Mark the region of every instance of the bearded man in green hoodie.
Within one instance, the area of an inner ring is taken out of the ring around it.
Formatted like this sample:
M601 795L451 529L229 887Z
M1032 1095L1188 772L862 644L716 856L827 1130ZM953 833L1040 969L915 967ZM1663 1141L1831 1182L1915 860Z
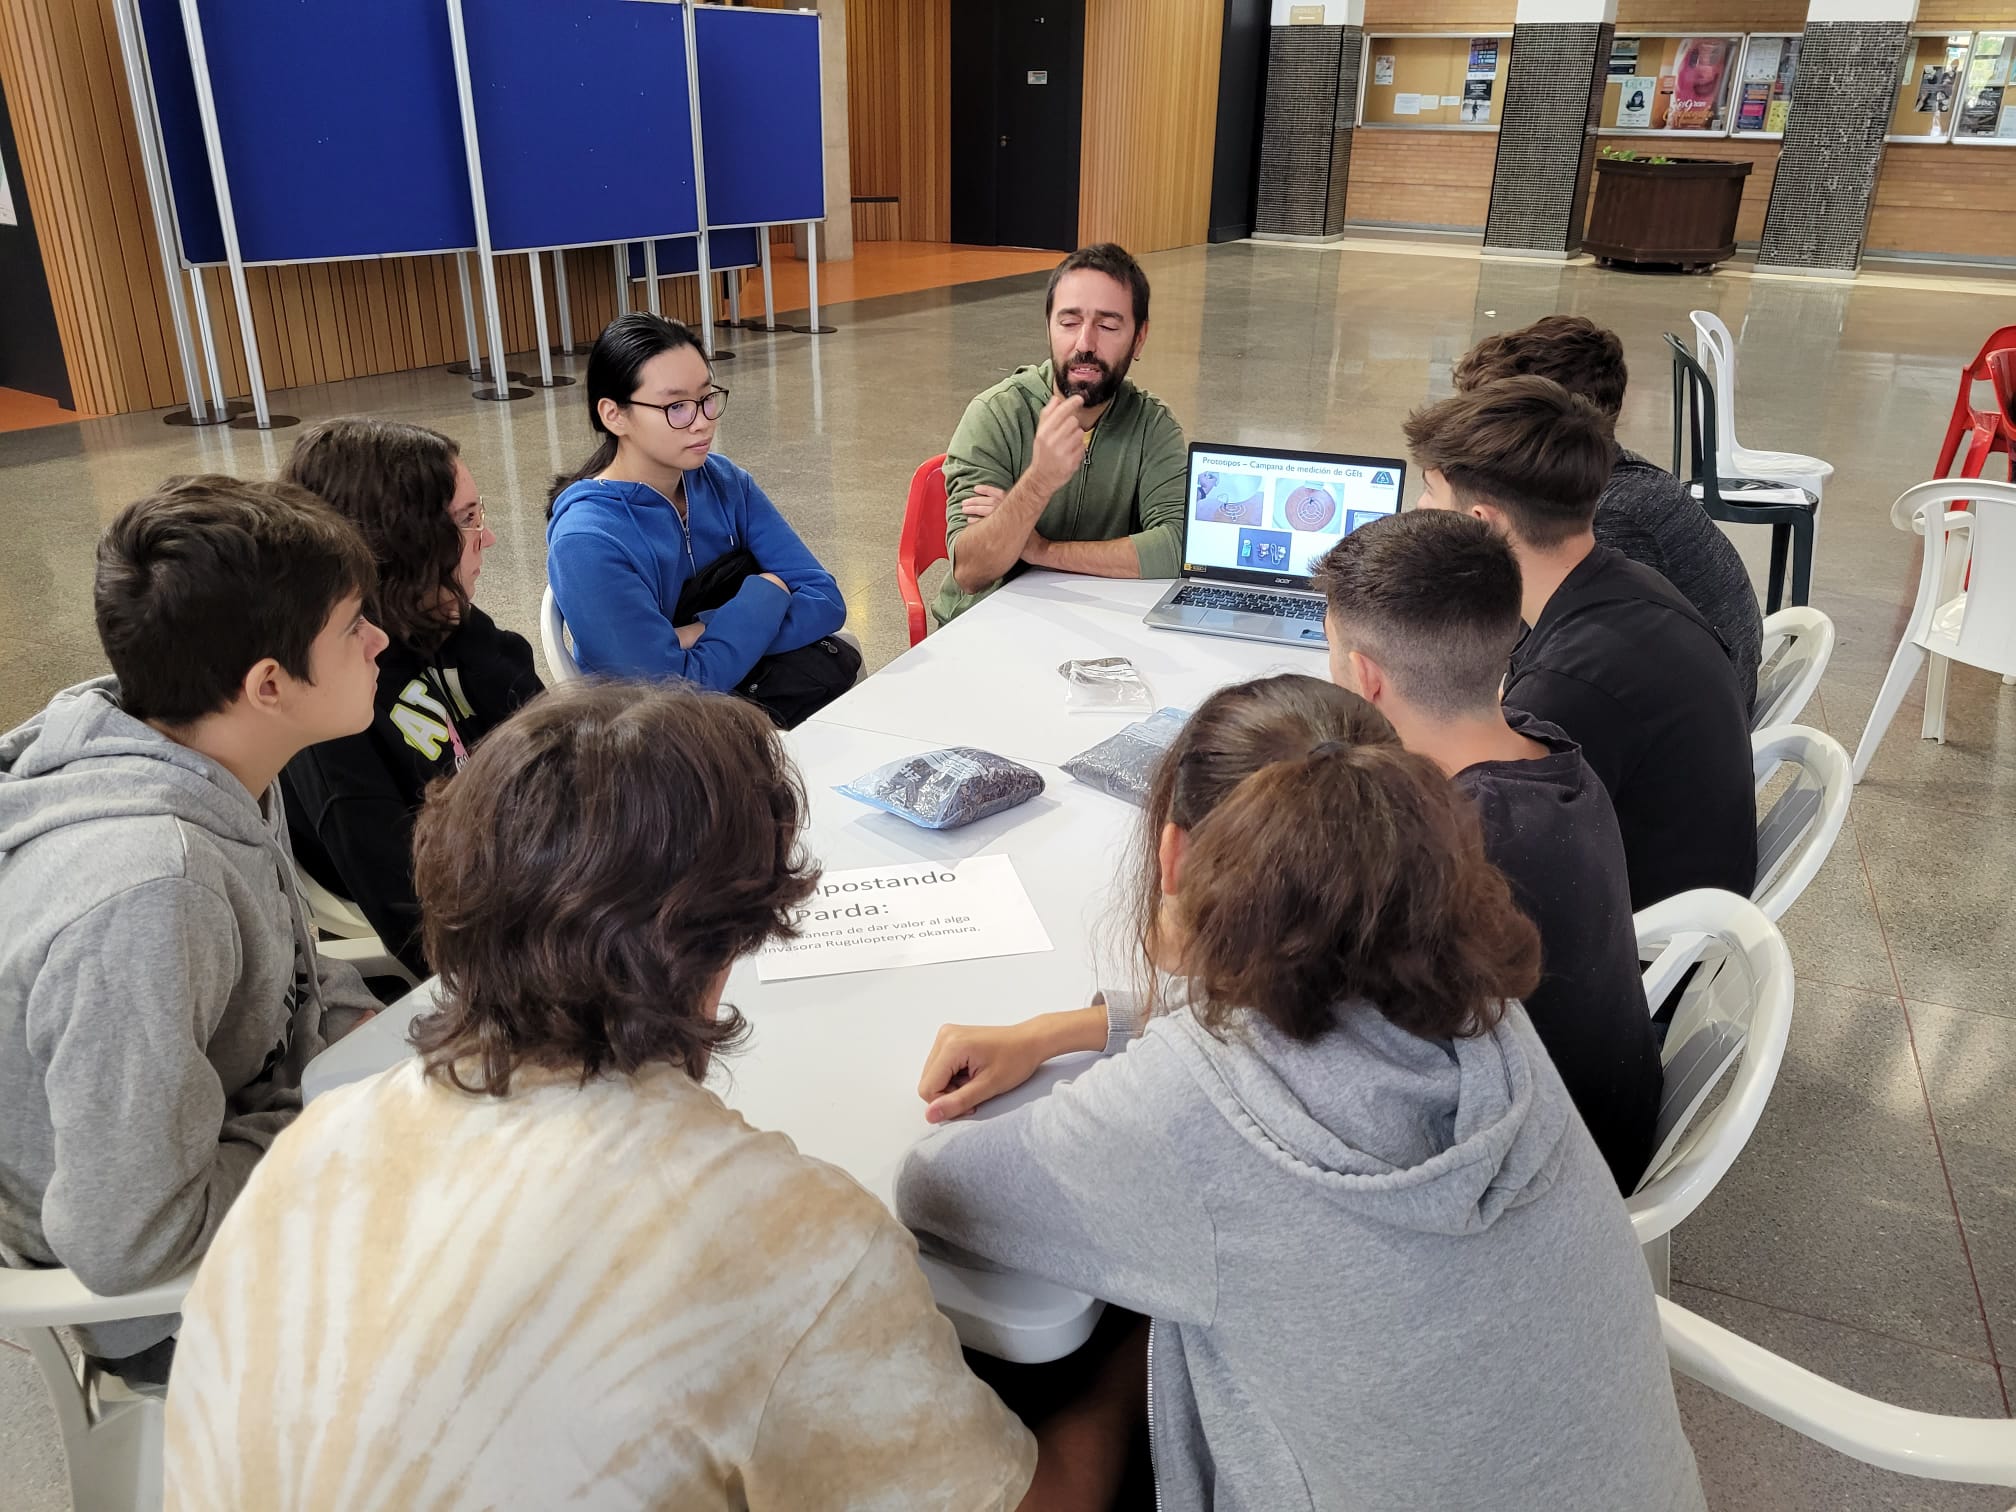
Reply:
M971 401L948 447L946 458L948 574L932 608L941 625L963 612L1027 566L1116 578L1171 578L1180 573L1188 463L1183 431L1165 406L1126 378L1147 342L1150 286L1136 259L1114 243L1100 243L1072 252L1052 273L1045 298L1050 360L1018 370Z

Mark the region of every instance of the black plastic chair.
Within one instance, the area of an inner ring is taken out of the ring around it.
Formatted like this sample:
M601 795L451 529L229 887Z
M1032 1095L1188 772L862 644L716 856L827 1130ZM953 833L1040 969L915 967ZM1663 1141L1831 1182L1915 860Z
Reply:
M1718 478L1716 438L1719 434L1715 392L1707 373L1679 337L1667 332L1665 339L1673 355L1673 472L1688 483L1710 517L1722 522L1771 526L1772 536L1765 614L1783 608L1788 554L1791 571L1790 602L1797 607L1808 604L1819 498L1810 491L1781 481Z

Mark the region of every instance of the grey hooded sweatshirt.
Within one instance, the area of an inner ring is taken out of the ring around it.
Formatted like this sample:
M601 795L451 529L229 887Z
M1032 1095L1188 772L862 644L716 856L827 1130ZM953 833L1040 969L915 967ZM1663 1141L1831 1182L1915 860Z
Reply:
M1125 1043L1137 1006L1113 994L1110 1054L1045 1097L997 1117L952 1124L917 1145L898 1174L897 1212L915 1230L956 1250L1085 1291L1151 1317L1148 1412L1159 1504L1170 1512L1404 1511L1699 1512L1705 1504L1680 1424L1647 1272L1613 1180L1521 1008L1480 1038L1433 1042L1410 1036L1365 1004L1343 1010L1338 1029L1312 1044L1295 1043L1252 1015L1221 1040L1180 1007Z
M225 769L121 711L113 678L63 691L39 717L0 738L0 1260L16 1265L67 1265L94 1291L113 1295L166 1279L200 1258L261 1154L298 1111L300 1070L325 1042L377 1005L351 967L318 957L294 877L277 787L259 802ZM107 1357L134 1354L173 1332L173 1317L97 1325L86 1346Z

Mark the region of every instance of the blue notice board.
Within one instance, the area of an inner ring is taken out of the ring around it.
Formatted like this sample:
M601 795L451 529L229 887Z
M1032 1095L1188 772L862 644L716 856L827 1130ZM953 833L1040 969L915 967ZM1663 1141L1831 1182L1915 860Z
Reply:
M826 218L818 15L807 13L697 5L695 14L709 225L719 227L789 223Z
M198 0L241 255L247 263L278 263L444 251L472 247L476 241L445 4L413 0Z
M498 252L603 244L659 236L691 235L699 230L682 7L659 0L463 0L491 245Z
M760 266L759 232L753 227L709 232L710 267L715 271L735 270ZM657 270L660 277L697 274L697 237L657 240ZM642 244L632 243L629 249L629 264L632 279L643 279L646 271Z
M205 265L225 262L226 253L196 95L179 0L140 0L141 25L180 239L180 254L186 264Z

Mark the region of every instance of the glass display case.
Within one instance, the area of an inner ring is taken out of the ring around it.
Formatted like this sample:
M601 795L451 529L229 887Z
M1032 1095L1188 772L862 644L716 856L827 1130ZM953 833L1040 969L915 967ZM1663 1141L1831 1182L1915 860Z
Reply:
M1503 105L1512 41L1510 34L1437 34L1368 36L1361 73L1359 124L1369 127L1485 131L1497 130Z
M1614 37L1599 116L1599 128L1604 134L1721 136L1729 132L1730 100L1744 38L1734 34L1642 34Z

